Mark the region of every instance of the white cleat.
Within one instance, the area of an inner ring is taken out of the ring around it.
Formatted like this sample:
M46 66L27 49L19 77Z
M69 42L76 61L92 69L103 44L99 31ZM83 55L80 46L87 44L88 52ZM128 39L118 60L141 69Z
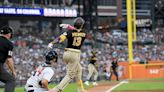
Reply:
M84 84L88 86L89 86L89 82L87 80Z
M99 85L95 82L93 82L93 85L95 86Z

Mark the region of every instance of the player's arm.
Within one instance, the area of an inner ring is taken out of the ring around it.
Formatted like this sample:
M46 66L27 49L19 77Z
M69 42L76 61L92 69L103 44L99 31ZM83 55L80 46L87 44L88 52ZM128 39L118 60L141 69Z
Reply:
M48 84L52 78L54 74L54 71L50 69L47 69L44 74L42 81L41 79L41 84L40 85L44 88L48 90L49 90L48 85Z
M63 35L61 35L51 42L53 44L64 42L66 38L66 36L62 34Z
M118 59L115 64L117 70L118 64Z
M7 58L7 64L9 68L12 73L13 76L16 77L16 72L14 67L14 63L12 57L8 57L10 58Z
M99 63L98 65L97 59L95 63L95 68L98 69L99 67Z
M45 88L45 89L49 90L48 87L48 80L47 79L43 79L41 82L41 87Z
M67 39L66 38L67 33L65 31L63 34L58 37L48 44L48 48L52 48L54 44L63 42Z
M75 27L74 27L69 24L60 24L60 27L65 28L69 30L75 30Z
M16 77L16 72L14 66L14 61L12 57L13 53L12 51L13 49L13 45L11 44L10 43L9 48L7 60L7 64L9 68L12 73L13 76Z

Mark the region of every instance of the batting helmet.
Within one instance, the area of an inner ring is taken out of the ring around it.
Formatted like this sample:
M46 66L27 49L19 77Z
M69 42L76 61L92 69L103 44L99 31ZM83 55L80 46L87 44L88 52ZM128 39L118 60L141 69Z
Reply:
M79 17L75 19L74 22L74 27L78 29L82 28L85 22L83 18Z
M45 63L47 64L51 64L52 60L55 59L56 59L56 63L57 62L58 56L56 52L57 51L49 51L46 55L45 57L46 61Z

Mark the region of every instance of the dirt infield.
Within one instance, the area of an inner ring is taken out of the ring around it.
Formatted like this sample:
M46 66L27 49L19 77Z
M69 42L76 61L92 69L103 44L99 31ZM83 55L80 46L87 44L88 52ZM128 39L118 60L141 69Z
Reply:
M120 90L118 91L111 91L114 92L164 92L164 90L123 90L125 91L121 90L123 91ZM104 92L105 92L105 91L104 90Z

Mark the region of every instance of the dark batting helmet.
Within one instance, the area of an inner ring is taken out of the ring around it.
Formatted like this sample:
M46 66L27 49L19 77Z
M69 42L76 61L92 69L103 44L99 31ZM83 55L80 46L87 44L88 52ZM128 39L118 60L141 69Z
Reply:
M81 29L83 26L85 22L83 18L79 17L75 19L74 22L74 27L78 29Z
M55 59L56 59L56 63L57 62L58 56L56 52L57 51L49 51L45 56L46 62L44 63L49 64L51 64L52 60Z

